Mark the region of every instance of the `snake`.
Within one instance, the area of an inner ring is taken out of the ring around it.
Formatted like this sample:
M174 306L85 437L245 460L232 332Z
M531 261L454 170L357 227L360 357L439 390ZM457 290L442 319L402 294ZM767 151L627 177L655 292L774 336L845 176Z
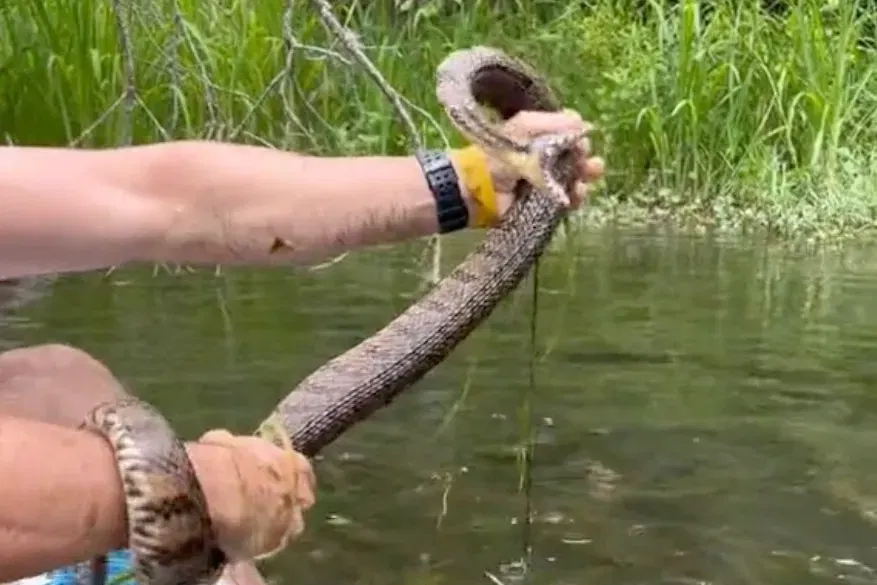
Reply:
M480 46L452 51L436 69L436 96L454 125L465 137L524 178L515 186L515 200L497 225L488 229L482 241L458 265L422 297L375 334L307 375L277 406L260 429L261 435L311 458L353 426L389 404L441 362L520 284L539 257L543 254L566 213L575 183L572 152L584 137L585 131L549 134L523 141L504 132L500 122L523 110L560 111L560 104L543 78L526 63L495 48ZM187 585L216 582L227 560L217 544L203 493L183 445L160 412L135 397L98 405L82 426L102 435L113 447L124 490L128 522L128 545L133 555L133 573L139 585Z

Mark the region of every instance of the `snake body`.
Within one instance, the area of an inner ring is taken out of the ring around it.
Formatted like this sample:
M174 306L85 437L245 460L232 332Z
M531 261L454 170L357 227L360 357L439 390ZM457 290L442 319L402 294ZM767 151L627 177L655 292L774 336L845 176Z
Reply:
M274 410L295 449L311 457L350 427L388 403L446 358L450 352L487 318L503 298L518 286L550 241L565 212L566 188L572 175L570 164L550 164L567 149L569 141L545 142L537 153L531 143L520 143L501 135L477 110L478 104L489 104L505 119L522 110L556 110L560 107L545 84L529 67L497 50L479 46L449 54L437 70L437 96L453 121L470 139L518 167L526 166L532 176L531 158L543 158L537 167L559 177L533 177L554 186L554 193L536 192L532 185L522 181L517 188L517 199L500 224L488 231L484 240L449 274L428 293L374 335L311 373Z
M133 552L134 574L138 584L190 585L217 581L226 562L226 556L219 547L212 526L205 497L182 441L178 439L169 423L156 409L136 397L130 396L116 401L102 404L92 410L81 426L104 436L113 447L125 497L128 528L128 546ZM105 568L105 557L99 557L90 566L94 581L101 581Z
M495 49L476 47L451 53L437 68L437 97L454 123L468 138L528 178L516 187L517 199L502 220L464 261L423 297L376 334L325 364L302 381L276 408L271 418L279 423L287 444L311 457L346 430L384 406L442 361L521 281L545 249L565 212L573 177L569 150L582 135L554 135L527 142L515 140L501 133L478 109L488 105L505 120L522 110L559 111L559 104L543 81L531 68ZM92 416L88 427L101 432L114 447L128 502L129 544L135 558L135 577L141 585L190 585L215 580L223 560L217 548L201 490L182 445L158 412L133 399L101 406Z

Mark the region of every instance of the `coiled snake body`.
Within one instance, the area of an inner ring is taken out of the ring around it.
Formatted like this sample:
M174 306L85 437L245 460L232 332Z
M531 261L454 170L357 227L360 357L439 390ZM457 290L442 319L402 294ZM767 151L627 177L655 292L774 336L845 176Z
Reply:
M545 249L565 213L569 191L574 188L570 152L584 133L557 134L522 142L505 135L479 109L483 106L491 107L505 120L522 110L557 111L560 105L540 77L531 68L495 49L476 47L451 53L437 68L437 97L454 123L468 138L526 177L516 188L517 199L502 220L464 261L428 293L376 334L321 367L301 382L277 407L270 419L275 441L312 456L346 430L385 405L442 361L521 281ZM182 445L159 413L134 398L98 407L86 425L104 435L114 447L127 498L130 546L135 558L135 576L140 585L181 585L215 581L224 562L211 528L204 497Z

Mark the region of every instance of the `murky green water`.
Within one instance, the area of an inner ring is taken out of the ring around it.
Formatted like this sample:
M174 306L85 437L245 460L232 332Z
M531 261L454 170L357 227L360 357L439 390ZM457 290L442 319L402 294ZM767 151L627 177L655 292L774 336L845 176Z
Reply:
M526 285L447 362L391 407L343 438L319 460L320 498L304 538L267 569L284 584L491 583L490 574L506 583L521 581L517 567L526 539L532 544L532 583L605 585L674 583L757 584L877 583L877 525L867 518L877 511L877 295L877 247L798 255L758 244L608 230L588 237L580 249L542 263L540 281L535 391L529 391L531 285ZM95 276L65 278L18 312L3 331L4 343L13 345L53 340L76 344L102 358L138 393L157 404L190 437L214 426L250 431L294 382L380 327L412 301L419 277L414 245L351 256L326 270L240 270L151 277L148 271L115 272L108 280ZM530 499L533 525L525 530L526 502L516 450L526 436L527 420L532 420L537 441ZM444 254L447 267L460 258L471 242L455 239Z

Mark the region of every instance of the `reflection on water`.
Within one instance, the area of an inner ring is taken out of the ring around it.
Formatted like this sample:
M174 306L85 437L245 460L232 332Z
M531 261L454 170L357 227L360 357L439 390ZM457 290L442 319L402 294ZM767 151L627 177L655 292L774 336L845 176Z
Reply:
M584 236L579 247L554 256L540 267L535 391L529 389L531 286L526 285L450 359L394 405L341 439L319 460L320 498L304 538L266 568L281 581L308 584L473 583L518 582L525 534L532 546L531 582L548 584L767 583L776 584L877 583L877 449L877 393L877 282L873 246L804 254L750 242L721 242L711 238L609 230ZM16 313L1 337L10 344L61 341L81 346L107 361L132 389L157 404L188 437L214 426L250 431L294 382L385 324L409 303L419 281L411 246L352 256L326 270L206 270L175 275L138 270L64 278ZM521 491L520 448L531 420L536 444L529 508ZM445 262L457 261L472 242L451 239ZM534 521L530 532L522 529L528 509Z

